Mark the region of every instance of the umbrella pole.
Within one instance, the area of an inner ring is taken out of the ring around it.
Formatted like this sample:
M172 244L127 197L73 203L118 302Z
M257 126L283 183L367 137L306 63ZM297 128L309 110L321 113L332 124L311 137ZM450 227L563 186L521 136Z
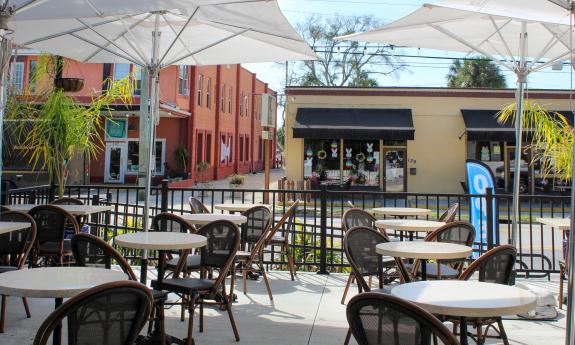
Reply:
M3 149L3 125L5 113L5 105L7 96L6 93L7 73L6 73L12 51L11 42L3 37L0 46L0 114L0 153ZM0 176L4 175L3 174L3 166L2 155L0 155ZM6 194L5 201L6 204L9 204L9 199L8 194ZM2 192L3 184L4 183L0 183L0 193ZM8 191L3 191L6 193Z
M148 232L150 220L150 200L152 176L155 166L154 156L155 146L155 134L156 120L159 114L159 75L160 67L158 61L158 57L160 34L158 30L159 19L159 15L156 13L156 27L153 33L153 44L151 64L147 66L149 74L150 86L150 103L148 131L147 163L144 192L145 194L142 227L142 232ZM144 250L141 271L141 281L145 284L147 277L147 264L148 262L147 251Z
M526 65L527 43L528 36L527 31L527 25L524 20L521 24L520 45L520 58L519 63L515 70L517 77L516 104L516 115L515 119L516 137L515 156L514 171L512 211L512 221L511 244L517 248L518 236L520 231L520 192L521 170L521 164L523 120L523 109L524 89L529 70Z
M568 238L568 242L567 257L565 261L568 269L568 279L567 302L566 343L564 344L569 345L575 345L575 336L573 333L575 330L575 316L573 308L575 307L575 270L573 269L575 266L575 236L573 236L573 231L570 231ZM570 229L575 229L575 193L573 172L575 172L575 146L573 150L571 185L571 196ZM563 304L563 301L559 302Z

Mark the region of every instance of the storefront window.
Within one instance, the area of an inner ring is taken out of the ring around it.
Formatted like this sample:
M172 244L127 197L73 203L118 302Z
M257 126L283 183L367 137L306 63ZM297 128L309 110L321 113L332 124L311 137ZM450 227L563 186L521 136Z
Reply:
M320 139L306 139L304 143L304 178L310 179L313 183L330 184L341 184L340 158L340 144L339 140L328 139L324 140Z
M505 147L504 142L492 141L469 141L467 153L469 159L476 159L481 161L489 167L493 174L495 181L496 188L501 189L505 189Z
M129 140L127 143L127 164L126 173L131 174L137 174L139 170L139 142L136 140ZM154 151L155 163L154 170L156 175L164 175L164 163L165 159L164 146L164 141L157 140L155 144L155 153Z
M344 153L343 182L351 186L379 186L380 177L379 172L380 160L379 141L375 140L360 141L358 140L344 140Z

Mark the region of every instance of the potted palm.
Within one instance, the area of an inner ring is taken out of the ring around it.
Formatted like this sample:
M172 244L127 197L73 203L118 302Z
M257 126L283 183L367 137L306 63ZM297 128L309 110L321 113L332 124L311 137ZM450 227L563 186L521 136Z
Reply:
M245 176L237 174L234 174L229 177L229 181L230 187L235 188L239 188L244 185L245 180Z
M180 146L175 150L174 154L175 154L178 165L180 165L182 169L181 173L181 177L186 180L188 177L187 163L189 158L189 152L186 147L182 146Z
M64 90L47 81L56 78L57 71L54 67L54 57L46 56L40 56L30 83L34 87L33 91L29 89L17 94L9 95L6 108L6 118L11 124L14 131L19 145L27 148L29 163L34 171L39 169L47 171L51 183L56 184L59 197L63 197L64 193L69 164L75 157L85 156L89 159L103 149L104 143L102 137L104 123L104 118L111 116L112 105L117 103L124 104L131 103L132 91L131 82L128 78L112 82L108 80L109 88L91 95L92 101L88 104L79 104L73 97L66 95Z

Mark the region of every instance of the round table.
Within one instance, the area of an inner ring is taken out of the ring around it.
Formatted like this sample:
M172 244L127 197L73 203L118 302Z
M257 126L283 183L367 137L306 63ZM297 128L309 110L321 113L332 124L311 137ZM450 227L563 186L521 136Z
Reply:
M472 254L473 248L466 246L457 244L438 242L413 241L411 242L393 242L381 243L376 246L376 252L381 255L396 257L400 257L412 259L419 259L423 261L421 267L422 279L427 280L427 272L426 264L427 260L432 260L463 259L468 257Z
M428 209L419 208L399 207L379 207L377 208L373 208L372 211L375 215L392 216L402 217L413 216L427 216L432 214L432 210Z
M254 207L259 206L264 206L271 209L271 205L266 204L248 203L224 203L222 204L218 204L214 205L214 209L225 211L227 211L231 213L239 212L243 212Z
M39 298L55 298L55 308L58 308L62 303L64 298L69 298L98 285L121 280L127 280L128 276L122 272L108 269L89 267L48 267L44 268L23 269L0 274L0 294L20 297ZM54 328L53 339L53 344L58 345L61 341L61 326Z
M160 289L162 286L166 263L166 251L191 249L203 247L207 244L207 238L201 235L177 232L138 232L135 233L119 235L114 238L116 244L128 248L148 250L158 250L159 259L158 264L158 272L157 285ZM147 281L147 259L142 258L142 271L140 280L145 285ZM162 337L166 337L177 342L178 338L164 334L165 327L160 327L154 332ZM160 322L164 322L163 318Z
M375 222L375 226L380 229L385 229L410 232L410 240L413 241L413 232L431 232L445 225L445 222L433 221L429 220L409 219L386 219L384 220L379 220Z
M184 214L179 216L185 219L188 223L196 225L204 225L210 223L214 221L222 220L226 220L231 222L237 225L243 224L247 222L247 218L245 216L229 214L221 214L208 213L204 214Z
M461 344L467 344L467 323L466 318L485 317L497 317L525 313L536 308L536 296L531 292L513 286L473 281L445 280L443 281L424 281L398 285L391 290L392 295L411 301L433 314L459 317L461 321Z

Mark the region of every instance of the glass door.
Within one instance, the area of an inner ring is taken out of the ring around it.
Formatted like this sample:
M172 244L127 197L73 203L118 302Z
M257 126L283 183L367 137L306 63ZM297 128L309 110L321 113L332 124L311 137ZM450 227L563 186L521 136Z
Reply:
M106 144L105 157L105 172L104 181L107 183L124 183L125 173L126 165L127 167L126 143L115 143L109 142Z
M524 148L521 157L520 180L520 193L532 193L533 189L532 183L531 162L529 150L530 149ZM513 191L513 184L515 173L515 147L507 146L507 159L508 163L506 171L506 189L509 193Z
M383 179L385 192L406 192L406 148L384 148L383 152L384 158L384 175Z

